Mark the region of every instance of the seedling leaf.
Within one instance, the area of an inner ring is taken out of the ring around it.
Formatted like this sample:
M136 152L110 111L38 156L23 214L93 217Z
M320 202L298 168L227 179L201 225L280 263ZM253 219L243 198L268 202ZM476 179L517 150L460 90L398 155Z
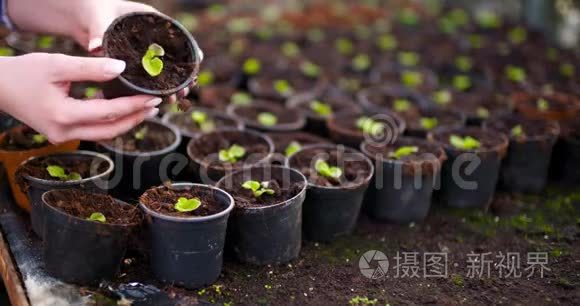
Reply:
M199 198L195 198L189 199L184 197L180 197L176 203L174 205L174 209L180 212L190 212L195 210L199 208L202 204Z
M371 118L364 116L358 119L356 123L357 128L363 132L364 133L373 136L377 136L381 134L384 130L384 124L380 122L376 121Z
M42 36L41 36L38 38L36 43L38 48L44 50L49 49L53 47L55 42L55 37L46 35Z
M398 53L398 62L402 65L408 67L413 67L417 66L420 60L420 58L418 54L414 52L403 51Z
M542 98L541 98L537 100L537 106L538 110L542 111L546 111L550 109L550 104L546 99Z
M98 212L94 212L85 220L91 221L104 223L106 222L106 218L102 213Z
M515 45L518 45L526 41L527 37L527 30L521 26L517 26L512 29L508 32L508 37L511 43Z
M511 81L519 83L525 82L527 77L526 72L523 68L515 66L510 65L506 67L505 72L506 77Z
M433 100L434 100L436 104L443 106L443 105L447 105L451 102L452 98L450 91L446 90L438 90L440 91L436 91L433 95Z
M413 26L418 24L420 19L418 14L413 9L407 8L405 8L399 12L398 19L401 24L409 26Z
M84 93L85 98L91 99L95 97L99 91L99 88L95 87L86 87Z
M269 182L265 182L251 181L251 180L243 183L242 186L244 188L252 191L253 195L257 198L262 196L264 194L272 195L276 192L272 189L268 188L269 186Z
M254 58L249 58L244 62L243 67L243 71L248 75L255 75L260 72L261 68L261 63L258 59Z
M72 181L81 180L82 178L80 174L76 172L72 172L68 174L67 175L65 169L59 166L55 165L48 165L46 169L50 176L56 178L60 179L62 181Z
M321 70L319 66L311 62L307 61L301 64L300 68L303 74L308 77L314 78L319 76L321 72Z
M37 144L41 144L46 142L48 140L46 136L42 134L36 134L32 136L33 143Z
M410 100L398 98L400 99L396 99L393 103L393 106L396 112L405 112L410 110L411 108L411 102L409 101Z
M295 91L287 80L276 80L274 83L274 89L281 95L287 96L285 95L290 95Z
M434 117L423 117L425 118L421 118L420 121L421 127L425 129L426 130L431 130L437 127L438 125L438 119Z
M419 151L419 148L415 146L402 146L404 147L400 147L395 151L390 153L389 156L390 157L396 159L398 159L397 160L410 155Z
M485 119L489 118L490 114L488 109L484 107L479 107L476 109L476 113L477 117Z
M251 105L252 101L252 99L250 95L244 92L236 92L231 96L230 101L231 104L242 106L246 106Z
M458 56L455 60L455 67L459 70L463 72L467 72L471 70L473 66L473 64L471 58L467 56Z
M246 154L246 150L243 147L236 144L233 144L230 148L224 149L219 151L218 155L220 155L218 157L221 162L225 162L234 163L236 162Z
M14 50L10 48L6 47L0 47L0 56L6 56L4 57L10 56L14 56Z
M398 44L396 39L393 35L387 34L383 34L378 38L377 43L378 47L382 50L385 51L389 51L393 50L398 47L397 46Z
M520 137L525 136L525 134L522 126L521 125L517 125L513 127L510 132L511 136L516 137Z
M293 141L286 147L285 152L285 156L289 156L300 150L301 150L302 146L299 142L295 141Z
M562 63L559 68L560 74L568 78L570 78L574 76L575 74L575 67L573 64L569 63Z
M348 55L353 53L354 49L353 43L349 40L345 38L340 38L335 41L335 46L338 52L343 55Z
M214 80L214 73L208 70L203 70L205 71L200 72L197 77L197 84L200 86L207 86L213 84Z
M358 54L358 55L354 57L351 64L354 70L360 72L365 71L369 69L371 65L371 60L369 56L365 54Z
M282 50L283 55L290 58L293 58L299 55L300 53L300 49L298 45L296 43L292 42L285 42L282 46L281 50Z
M150 76L155 77L161 74L163 70L164 66L163 61L159 58L165 55L165 51L164 51L163 47L153 42L148 48L146 52L142 58L142 65L145 70Z
M269 112L263 112L259 114L258 113L257 119L260 124L267 127L275 126L276 125L278 121L277 117L273 114Z
M401 73L401 80L405 86L413 88L420 86L423 82L423 76L420 72L416 71L405 71Z
M341 177L343 172L340 168L331 166L326 162L320 159L315 162L315 170L321 175L325 177L337 180Z
M453 77L453 87L458 90L460 91L464 91L469 89L472 85L470 77L467 75L457 75Z
M462 150L469 150L478 149L481 145L480 141L473 137L469 136L463 137L456 135L451 135L449 139L450 144L456 148Z
M318 100L317 100L310 102L310 109L320 116L323 117L327 117L331 115L332 115L333 111L331 106Z
M134 138L137 140L144 140L148 132L148 128L149 127L145 126L143 127L134 133Z

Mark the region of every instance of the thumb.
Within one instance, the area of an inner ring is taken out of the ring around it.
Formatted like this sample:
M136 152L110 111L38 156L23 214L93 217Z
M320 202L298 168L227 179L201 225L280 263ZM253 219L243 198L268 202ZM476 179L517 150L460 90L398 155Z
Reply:
M53 73L56 79L55 81L63 82L80 81L90 81L101 82L108 81L117 77L125 70L127 64L123 61L109 58L100 57L102 58L95 57L91 58L87 57L77 57L62 55L56 55L52 62L54 66Z

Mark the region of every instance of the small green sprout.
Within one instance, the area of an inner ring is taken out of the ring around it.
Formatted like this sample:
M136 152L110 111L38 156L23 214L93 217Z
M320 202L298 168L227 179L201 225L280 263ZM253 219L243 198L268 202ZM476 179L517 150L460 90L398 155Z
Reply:
M317 65L309 61L304 61L306 62L301 63L300 68L301 72L306 76L311 78L315 78L321 75L321 68Z
M468 36L468 39L470 47L474 49L480 49L484 47L486 43L486 41L484 37L480 35L476 34L472 34Z
M366 71L370 68L371 64L371 60L369 56L366 54L357 54L352 60L351 65L354 70L360 72Z
M95 98L99 91L99 88L90 86L92 87L89 87L85 88L84 94L85 98L90 99Z
M267 41L271 39L274 35L274 31L269 27L268 26L264 26L264 27L259 28L255 33L258 38L263 41Z
M207 86L213 84L215 78L213 72L212 72L208 70L204 70L199 73L197 77L197 85L202 86Z
M407 67L414 67L418 65L420 61L420 57L417 53L408 51L401 51L403 52L399 52L397 56L399 64L400 64Z
M55 37L46 35L45 36L41 36L37 39L36 44L39 49L43 49L44 50L49 49L53 47L55 42Z
M527 37L527 32L525 28L521 26L517 26L512 29L508 32L508 37L511 43L515 45L518 45L526 41Z
M377 136L383 133L385 127L383 123L376 121L371 118L364 116L360 118L359 118L356 123L357 128L363 132L364 133L373 136Z
M319 28L314 28L307 31L306 36L309 41L316 43L320 42L324 39L326 35L325 35L324 31Z
M252 104L252 100L251 96L247 93L243 92L236 92L231 96L230 101L231 104L242 106L247 106Z
M328 163L321 159L320 159L315 162L315 170L321 175L327 178L330 178L335 180L339 179L342 175L343 171L338 167L330 166Z
M215 130L215 125L214 121L210 119L206 113L202 111L193 111L191 114L191 118L199 127L201 131L206 132L210 132L214 130Z
M259 114L258 113L257 120L261 125L268 127L275 126L277 123L278 122L278 118L273 114L269 112L263 112Z
M501 18L495 13L491 11L487 10L481 10L483 11L478 11L476 15L475 16L476 22L483 28L490 29L494 29L500 27L502 23Z
M399 99L395 99L393 103L393 107L396 112L406 112L410 110L412 105L412 104L409 100L402 98L397 98Z
M245 156L246 152L245 148L236 144L231 145L228 149L224 149L219 151L219 159L221 162L225 162L234 163Z
M519 83L525 82L527 78L525 69L524 69L520 67L510 65L505 68L505 74L507 78L511 81Z
M376 43L379 48L383 51L390 51L396 49L398 45L397 40L393 35L389 34L383 34L378 38Z
M486 119L490 117L490 113L488 109L484 107L478 107L476 110L476 116L480 118Z
M349 300L349 305L358 306L363 306L374 305L378 304L378 300L376 299L369 299L369 298L365 296L363 297L359 296L355 296Z
M569 63L562 63L559 68L560 73L561 75L566 77L569 78L573 77L575 74L575 67L573 64Z
M423 83L423 76L421 72L417 71L403 71L401 74L401 80L404 85L408 87L415 88L419 86Z
M472 59L468 56L458 56L457 58L456 56L454 63L456 68L461 71L463 72L467 72L471 70L473 68L473 64Z
M452 101L452 95L450 91L446 90L439 90L434 93L432 97L435 103L442 106L447 105Z
M541 111L547 111L550 109L550 105L548 101L546 99L542 98L541 98L536 101L537 106L537 109Z
M521 137L525 136L525 134L522 126L521 125L517 125L513 127L510 132L511 136L516 137Z
M408 26L413 26L418 24L420 20L419 16L415 11L415 10L409 8L405 8L399 12L398 17L398 21L402 24Z
M32 139L33 143L38 144L42 144L46 142L48 140L46 136L42 134L36 134L32 136Z
M253 25L251 20L248 18L233 18L227 22L226 27L231 33L247 33L251 30Z
M209 15L212 19L219 19L223 17L224 17L227 12L227 11L226 7L222 4L218 3L213 3L215 4L211 4L208 8L207 11Z
M344 38L340 38L335 41L335 47L340 54L344 55L348 55L353 53L354 49L353 43L348 39Z
M454 88L460 91L465 91L471 88L472 86L471 80L469 76L467 75L458 75L454 76L452 81L453 85Z
M276 192L274 190L269 188L270 183L265 181L266 182L261 182L249 180L243 183L242 186L245 189L251 190L255 198L261 197L263 194L272 195Z
M282 45L281 50L283 55L289 58L293 58L299 55L301 51L300 52L300 48L296 43L292 42L286 42Z
M174 205L174 209L180 212L190 212L195 210L199 208L202 204L199 198L195 198L189 199L184 197L180 197L176 203Z
M146 126L144 126L138 130L134 133L134 137L136 140L140 140L140 141L144 140L147 135L148 131L148 127Z
M103 213L98 212L94 212L85 220L97 222L106 223L106 218Z
M451 135L449 139L450 144L454 147L461 150L469 150L478 149L481 145L480 141L473 137L469 136L463 137L456 135Z
M437 127L438 125L438 119L434 117L424 117L420 119L420 124L423 129L427 130L431 130Z
M59 178L62 181L74 181L81 180L82 178L79 173L75 172L70 172L68 175L65 170L65 169L59 166L55 165L48 165L46 169L50 176L55 178Z
M287 157L302 149L302 145L298 142L297 141L293 141L289 143L285 150L285 156Z
M419 148L416 146L404 146L399 148L393 152L390 152L389 157L397 160L410 155L419 151Z
M274 89L281 95L288 96L286 95L290 95L295 91L287 80L276 80L274 83Z
M332 115L333 111L331 106L318 100L317 100L310 102L310 109L316 113L318 115L322 117L327 117L331 115Z
M189 13L177 13L176 18L180 24L181 23L188 31L192 32L196 30L199 24L198 20L193 14Z
M443 32L449 34L455 34L457 31L457 24L453 22L454 21L449 18L444 16L440 18L439 17L438 23L439 29Z
M259 73L261 69L261 63L258 59L254 58L249 58L244 62L243 66L243 70L245 74L250 75L255 75Z
M0 56L4 56L5 57L10 56L14 56L15 53L13 49L6 47L0 47Z
M164 66L163 62L160 57L162 57L165 55L165 51L162 46L161 46L153 42L148 48L141 61L143 67L148 74L153 77L160 75L163 70Z
M456 24L461 26L466 25L468 24L469 20L469 16L466 11L460 8L456 8L452 10L448 13L448 17Z

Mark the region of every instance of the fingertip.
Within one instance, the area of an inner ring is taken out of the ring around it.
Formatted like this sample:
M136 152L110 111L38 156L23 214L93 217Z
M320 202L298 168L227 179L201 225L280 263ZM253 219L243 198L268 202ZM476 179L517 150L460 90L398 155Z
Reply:
M126 68L126 64L124 61L116 59L109 59L106 64L105 67L105 73L109 76L117 76L121 74L125 69Z

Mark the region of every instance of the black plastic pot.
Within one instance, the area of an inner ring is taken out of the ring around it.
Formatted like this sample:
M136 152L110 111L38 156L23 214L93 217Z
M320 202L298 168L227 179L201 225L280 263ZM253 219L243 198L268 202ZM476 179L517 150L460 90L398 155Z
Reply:
M223 190L206 185L187 183L174 183L171 188L180 189L188 189L192 187L210 189L215 191L214 195L223 204L224 210L216 214L203 217L176 217L159 214L141 203L140 206L145 213L151 242L151 267L154 274L160 281L179 285L188 288L196 288L211 284L218 278L222 269L223 255L228 217L234 206L233 198Z
M501 161L506 155L508 143L508 139L504 134L494 131L471 127L472 128L454 129L443 131L439 131L433 134L432 138L442 144L449 159L443 164L441 184L441 190L438 195L441 202L451 207L460 208L473 208L487 210L493 198L500 173ZM456 134L462 136L473 136L478 137L485 135L490 138L497 140L498 144L490 148L482 148L474 150L466 151L459 150L450 145L448 137L452 134Z
M39 159L49 157L61 160L91 160L91 171L95 175L76 181L67 181L47 180L33 177L29 175L22 175L28 188L27 192L31 205L30 217L33 231L41 238L44 224L44 206L42 196L47 191L58 189L82 189L91 192L105 194L108 192L108 180L114 169L113 161L106 155L88 151L76 151L74 152L53 154L33 157L22 163L20 167L22 167L29 163ZM108 164L103 172L98 173L98 170L102 163Z
M342 150L349 155L349 162L355 158L363 161L368 164L370 170L368 176L361 180L359 184L347 187L331 187L319 186L309 182L308 189L305 201L303 205L303 229L305 237L310 240L326 242L332 241L341 236L351 234L355 227L361 209L365 194L374 173L374 168L370 160L361 153L353 149L341 146L325 145L314 145L304 147L302 150L290 156L286 161L286 166L297 169L299 171L294 164L294 160L298 155L307 150L323 148L326 151L331 151Z
M118 272L127 247L129 237L139 227L140 223L125 225L118 225L89 221L66 214L48 204L46 200L50 193L61 191L53 190L44 194L42 198L44 203L45 221L43 232L43 254L46 271L51 275L63 281L84 285L97 284L103 280L112 279ZM119 205L130 205L118 200Z
M283 184L293 184L297 182L303 182L303 189L296 195L290 199L270 206L248 207L236 207L229 222L228 244L232 244L233 249L239 260L252 264L261 265L285 263L298 257L301 248L302 224L302 207L306 194L307 181L303 174L293 169L279 166L260 166L235 172L224 177L218 182L217 187L229 191L228 184L231 185L235 177L241 177L245 180L268 181L274 177L276 171L284 179Z
M148 123L161 125L170 130L175 136L173 143L164 149L148 152L128 152L122 151L104 142L99 143L106 153L110 155L116 165L113 177L110 183L111 193L124 200L135 200L148 188L159 185L170 178L172 171L176 171L183 168L187 167L188 160L184 157L174 153L181 142L181 135L177 128L163 123L159 120L155 119L147 119ZM176 168L172 168L176 161L179 165L175 165Z
M361 145L361 151L375 162L375 177L368 191L366 208L370 216L378 220L399 223L420 222L427 216L431 205L433 192L438 183L442 164L446 157L445 153L440 145L417 138L401 138L393 144L385 145L378 145L366 142ZM389 147L394 150L401 146L418 146L420 158L411 160L399 160L386 158L378 152L386 152Z
M127 18L136 18L144 16L155 16L155 18L161 18L166 20L175 26L179 31L178 35L182 35L189 45L192 51L191 56L191 62L194 67L192 77L187 79L183 83L176 87L164 90L154 90L142 87L135 84L130 81L122 75L110 81L103 84L103 94L107 99L111 99L126 96L130 96L142 94L157 96L168 96L176 93L192 84L193 80L193 76L197 75L201 61L203 56L197 43L187 29L183 27L180 23L173 19L161 14L138 12L134 12L121 16L114 20L105 32L103 40L103 50L106 57L111 57L108 50L110 32L113 31L116 26Z

